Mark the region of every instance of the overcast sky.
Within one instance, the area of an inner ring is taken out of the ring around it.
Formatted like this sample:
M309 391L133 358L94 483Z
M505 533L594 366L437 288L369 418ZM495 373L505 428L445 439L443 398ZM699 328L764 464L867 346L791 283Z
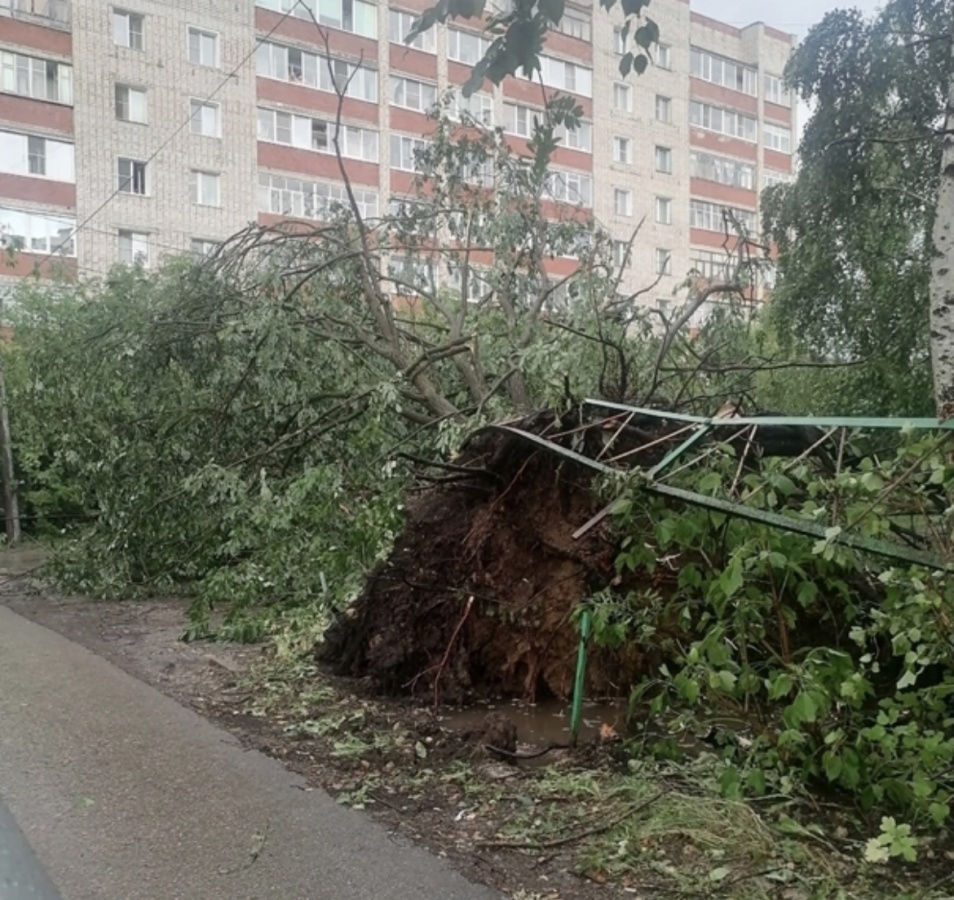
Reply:
M740 28L757 21L762 21L769 25L794 34L798 40L804 38L811 26L820 21L828 11L838 8L859 8L868 16L883 4L882 0L843 0L839 3L828 0L690 0L690 6L692 10ZM797 139L811 111L805 104L799 103L797 113Z

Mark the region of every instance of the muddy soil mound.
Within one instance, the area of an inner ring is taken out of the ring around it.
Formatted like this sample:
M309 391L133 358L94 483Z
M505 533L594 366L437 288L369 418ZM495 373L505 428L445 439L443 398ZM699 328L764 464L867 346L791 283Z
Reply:
M490 428L474 436L463 449L443 482L429 489L409 507L407 523L389 559L372 573L359 600L329 629L318 658L341 676L367 677L380 692L426 694L443 703L497 696L534 698L550 695L563 698L571 693L579 634L572 617L579 601L613 582L616 551L605 521L574 541L573 534L603 506L593 492L593 470L559 457L512 433ZM636 651L591 649L587 688L591 695L619 695L645 672L651 663ZM519 428L550 436L565 428L565 445L590 456L598 455L607 438L605 429L569 426L549 411L520 422ZM665 440L642 463L658 458L668 446Z

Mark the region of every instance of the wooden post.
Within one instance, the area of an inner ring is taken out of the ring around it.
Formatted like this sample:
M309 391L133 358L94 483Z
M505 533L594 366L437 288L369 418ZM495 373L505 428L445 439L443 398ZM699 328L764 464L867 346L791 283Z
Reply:
M2 477L4 508L7 540L10 547L20 543L21 532L15 471L14 466L12 440L9 419L5 378L5 365L1 349L0 352L0 477ZM0 295L0 322L2 322L2 307L3 299Z

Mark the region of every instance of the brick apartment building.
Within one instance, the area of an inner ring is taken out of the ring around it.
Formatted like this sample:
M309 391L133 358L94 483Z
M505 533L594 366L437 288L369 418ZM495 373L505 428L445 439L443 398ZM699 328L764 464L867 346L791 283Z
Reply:
M288 214L319 219L327 203L343 195L330 138L337 104L328 63L339 79L361 61L343 108L346 166L365 214L385 213L392 198L406 192L413 176L414 148L431 126L425 112L446 89L462 83L486 47L485 39L462 24L434 29L409 48L402 42L413 20L432 0L205 0L201 3L141 0L0 0L0 243L17 236L24 250L0 266L0 281L57 267L98 275L119 261L152 264L168 252L202 252L251 221L274 222ZM585 124L555 152L551 184L555 200L584 204L620 243L628 240L638 220L646 218L621 287L634 290L664 273L650 301L666 301L691 267L713 277L724 261L722 207L729 207L755 227L760 189L792 175L796 110L779 79L792 48L792 37L761 23L738 29L692 12L686 0L653 0L651 11L664 41L647 73L622 80L618 73L621 14L609 15L595 4L568 4L561 29L547 40L542 79L549 89L575 94L585 113ZM518 78L470 99L469 110L488 124L501 125L516 143L528 135L541 96L540 85ZM327 47L301 2L313 7L328 36ZM574 260L552 260L554 276L566 274Z

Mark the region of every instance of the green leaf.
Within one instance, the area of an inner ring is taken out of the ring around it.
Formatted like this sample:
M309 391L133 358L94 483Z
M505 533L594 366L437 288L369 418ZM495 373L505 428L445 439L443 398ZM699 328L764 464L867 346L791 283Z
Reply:
M648 67L649 61L648 57L644 54L639 54L633 58L633 69L637 75L642 75Z
M564 12L565 5L564 0L540 0L540 11L550 22L556 24L562 19Z

